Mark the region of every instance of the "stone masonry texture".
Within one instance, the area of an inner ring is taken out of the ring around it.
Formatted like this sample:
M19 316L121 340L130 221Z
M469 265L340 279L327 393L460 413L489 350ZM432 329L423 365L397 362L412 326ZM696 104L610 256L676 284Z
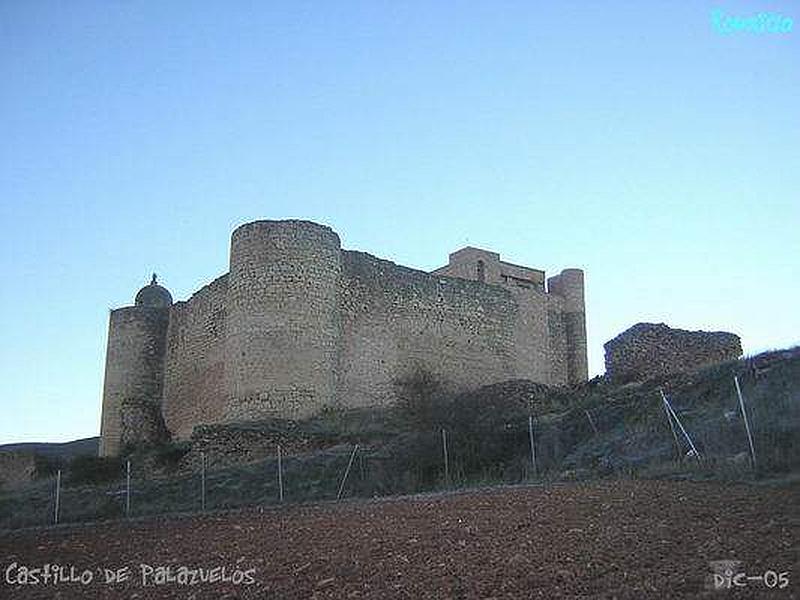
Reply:
M170 317L170 309L145 306L133 306L113 310L110 315L101 423L100 450L101 456L118 454L121 448L121 408L124 401L131 399L146 400L161 403L164 375L165 338Z
M617 382L635 381L682 371L689 371L705 365L723 362L738 358L742 353L740 338L736 334L725 332L688 331L680 329L673 329L664 324L638 323L605 344L605 356L606 376Z
M121 446L152 445L167 441L169 436L164 424L160 404L149 400L130 398L122 402L120 410L120 442Z
M321 409L388 405L394 401L395 382L423 368L465 390L513 379L525 379L552 386L572 385L587 380L586 335L583 271L569 268L546 280L544 271L501 261L498 253L467 247L451 254L449 264L430 273L404 267L362 252L342 250L338 235L328 227L308 221L256 221L238 227L231 236L230 270L190 296L167 307L137 305L111 311L101 434L101 456L121 452L122 420L126 415L125 437L151 438L157 427L142 407L158 405L171 438L188 441L196 427L272 419L299 419L317 414ZM139 297L168 297L154 292Z

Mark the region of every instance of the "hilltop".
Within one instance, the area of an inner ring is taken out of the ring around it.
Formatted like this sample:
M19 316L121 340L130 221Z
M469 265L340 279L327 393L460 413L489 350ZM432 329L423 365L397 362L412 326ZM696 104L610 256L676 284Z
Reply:
M206 508L222 509L279 503L277 444L282 446L281 474L285 503L336 499L337 495L373 497L486 485L614 478L651 478L725 480L751 482L791 480L800 468L800 348L792 348L640 382L619 384L600 378L569 388L551 388L522 379L490 385L463 394L423 372L398 385L399 404L389 409L330 410L305 421L274 420L198 428L191 441L150 448L132 448L124 458L106 459L85 457L62 462L65 473L61 507L62 521L78 521L123 515L125 460L132 462L132 514L147 515L192 511L200 509L201 465L205 460ZM0 526L44 524L52 520L53 482L49 474L28 485L0 492ZM733 377L739 379L752 432L757 461L753 468ZM687 455L691 446L677 427L674 437L661 398L662 389L700 456ZM530 452L531 432L534 438L535 457Z
M90 455L95 456L98 450L99 437L95 436L61 443L31 442L13 443L0 445L0 452L20 452L31 453L50 458L55 458L68 460L78 456Z

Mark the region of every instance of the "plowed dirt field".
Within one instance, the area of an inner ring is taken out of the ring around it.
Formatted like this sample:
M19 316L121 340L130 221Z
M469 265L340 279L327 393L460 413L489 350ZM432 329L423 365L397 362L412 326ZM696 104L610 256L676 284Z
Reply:
M290 507L188 517L138 520L0 534L1 598L382 598L672 598L797 597L800 586L800 487L774 489L729 485L650 481L608 481L592 484L503 488L448 494ZM741 572L751 579L736 579L741 586L734 590L711 590L713 561L731 560L731 577ZM60 580L84 578L84 582L44 580L54 564L62 565Z

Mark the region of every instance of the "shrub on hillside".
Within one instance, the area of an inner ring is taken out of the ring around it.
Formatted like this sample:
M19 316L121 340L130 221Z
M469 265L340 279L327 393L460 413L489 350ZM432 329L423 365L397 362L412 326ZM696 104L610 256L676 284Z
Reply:
M191 444L188 442L167 442L157 446L152 450L154 459L157 466L167 471L174 471L179 468L181 459L191 450Z
M453 410L454 395L443 380L426 370L420 368L408 376L395 380L396 401L399 414L401 419L408 429L418 431L436 430L447 425Z
M441 430L446 431L450 477L454 480L473 480L477 478L498 477L508 479L510 470L516 473L515 478L522 477L520 457L528 455L528 409L523 403L503 396L473 392L457 394L445 383L427 371L419 370L412 375L395 382L400 413L410 432L393 442L392 455L396 471L407 474L417 485L426 486L442 480L444 468L444 442Z
M36 473L36 478L43 478L50 477L56 474L56 472L64 467L64 460L60 457L48 456L40 454L36 454L34 457Z
M124 470L123 460L118 457L105 457L87 456L76 456L69 464L67 480L67 484L72 485L99 483L103 483L120 479L123 476Z

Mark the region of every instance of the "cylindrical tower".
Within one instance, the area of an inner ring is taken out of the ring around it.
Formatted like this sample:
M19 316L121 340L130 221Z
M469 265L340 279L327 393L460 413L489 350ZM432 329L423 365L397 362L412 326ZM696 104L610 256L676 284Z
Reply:
M112 310L110 314L102 408L99 456L116 456L121 450L121 410L123 402L127 400L149 401L160 405L163 383L163 369L166 341L166 335L172 298L168 291L157 284L154 275L152 283L137 294L135 306Z
M566 333L567 367L567 380L569 384L578 383L588 380L588 368L587 345L584 287L584 272L580 269L571 268L562 270L560 274L548 279L548 291L564 297L564 324Z
M226 358L226 387L228 399L225 412L225 420L243 420L267 417L297 418L313 414L322 406L334 402L340 333L339 310L339 290L341 270L340 238L330 228L310 222L291 220L287 221L258 221L240 226L232 233L228 288Z

